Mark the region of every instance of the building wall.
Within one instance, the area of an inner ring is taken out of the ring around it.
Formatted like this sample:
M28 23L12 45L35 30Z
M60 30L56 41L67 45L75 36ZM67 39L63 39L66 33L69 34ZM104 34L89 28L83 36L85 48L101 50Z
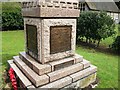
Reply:
M79 5L80 12L87 11L89 11L89 9L86 3L82 2L80 2Z
M120 20L119 13L107 12L108 16L109 14L115 22L115 23L119 23Z
M107 15L110 15L115 22L115 23L119 23L120 21L120 13L108 12L107 11ZM87 11L93 11L91 10L90 10L85 2L80 2L79 5L80 12ZM86 5L83 5L84 4Z
M119 23L119 15L118 17L119 14L118 13L114 13L114 17L115 23Z
M120 14L119 12L118 16L119 24L120 22Z

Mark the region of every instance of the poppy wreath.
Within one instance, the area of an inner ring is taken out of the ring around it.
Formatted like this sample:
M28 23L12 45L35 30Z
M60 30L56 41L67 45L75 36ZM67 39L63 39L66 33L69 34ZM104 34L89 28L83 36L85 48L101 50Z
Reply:
M9 74L10 79L12 83L12 86L14 90L18 90L16 78L14 72L14 71L11 67L8 72Z

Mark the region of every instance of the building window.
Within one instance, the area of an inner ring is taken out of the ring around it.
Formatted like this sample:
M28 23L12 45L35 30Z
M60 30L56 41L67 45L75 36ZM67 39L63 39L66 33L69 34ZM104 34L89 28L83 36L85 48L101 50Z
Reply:
M81 1L79 4L79 8L81 12L84 11L85 11L85 3L81 3Z

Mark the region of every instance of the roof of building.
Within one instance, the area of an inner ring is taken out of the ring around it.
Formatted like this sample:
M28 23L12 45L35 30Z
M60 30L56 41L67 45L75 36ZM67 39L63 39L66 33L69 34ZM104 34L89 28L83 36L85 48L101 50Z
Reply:
M115 3L114 0L109 0L109 3L108 0L80 0L80 2L84 2L85 1L90 9L95 10L99 10L113 12L120 12L120 10ZM120 0L118 0L116 1L120 1Z
M114 0L115 2L119 2L120 0Z

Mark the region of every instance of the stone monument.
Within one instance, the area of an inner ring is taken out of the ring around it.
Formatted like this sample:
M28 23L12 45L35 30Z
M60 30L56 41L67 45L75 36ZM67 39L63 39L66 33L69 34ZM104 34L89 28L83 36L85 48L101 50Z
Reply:
M68 88L72 88L76 87L83 88L94 82L96 79L96 75L97 69L95 66L91 65L89 61L86 60L81 56L75 53L76 39L76 18L79 17L78 2L78 0L34 0L32 1L22 2L22 14L24 18L24 24L26 43L26 51L24 52L20 52L19 56L14 56L13 59L8 61L9 64L14 70L18 79L20 87L28 89L31 88L55 88L59 89Z

